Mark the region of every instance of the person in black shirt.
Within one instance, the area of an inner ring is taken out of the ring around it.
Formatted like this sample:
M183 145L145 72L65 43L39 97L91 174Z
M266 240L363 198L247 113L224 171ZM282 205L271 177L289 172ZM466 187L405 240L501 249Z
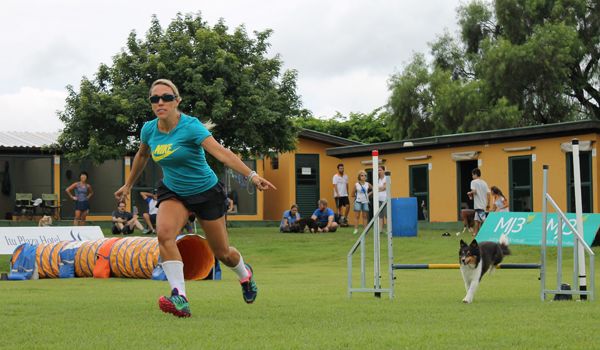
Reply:
M143 231L144 228L138 220L137 212L133 214L125 210L126 206L125 202L119 202L117 210L113 211L112 216L112 223L113 221L112 232L114 234L131 234L136 227Z

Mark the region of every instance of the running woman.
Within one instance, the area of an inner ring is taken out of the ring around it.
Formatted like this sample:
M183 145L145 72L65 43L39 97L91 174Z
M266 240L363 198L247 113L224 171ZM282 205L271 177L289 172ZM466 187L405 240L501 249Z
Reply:
M242 288L243 298L247 304L255 301L258 291L251 266L245 263L239 251L229 245L228 236L225 223L225 215L228 203L224 187L206 161L205 150L226 166L245 176L248 182L260 190L276 189L271 183L247 167L235 154L218 143L207 128L196 118L184 114L177 109L182 100L177 88L170 80L160 79L151 84L149 101L156 118L145 123L141 132L141 143L133 162L131 172L125 184L115 192L115 197L121 200L126 199L150 157L162 168L164 176L157 189L158 212L156 229L163 269L170 285L171 295L159 297L158 303L161 310L179 317L190 317L191 313L185 287L183 262L175 240L188 220L189 212L194 212L199 219L209 245L216 258L232 269L238 277Z

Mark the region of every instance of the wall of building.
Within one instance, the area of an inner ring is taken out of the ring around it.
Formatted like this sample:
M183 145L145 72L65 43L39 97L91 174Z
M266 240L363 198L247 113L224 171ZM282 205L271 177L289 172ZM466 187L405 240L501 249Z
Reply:
M451 158L451 153L474 151L480 152L478 156L479 167L482 172L482 178L491 186L498 186L508 197L509 193L509 158L517 156L532 156L533 211L541 212L543 175L542 167L545 163L550 166L549 179L549 191L560 206L566 210L567 202L567 182L566 154L560 150L561 143L569 142L575 137L581 140L589 140L597 142L597 134L582 134L573 136L560 137L548 139L519 141L494 144L485 144L388 154L380 153L380 157L392 175L392 197L409 197L409 167L413 165L426 164L431 166L428 172L429 178L429 211L430 221L437 222L446 222L457 221L458 206L457 175L457 163ZM359 169L370 169L370 165L361 164L361 161L369 160L370 157L354 157L342 159L350 179L350 184L356 182L356 174ZM596 155L592 156L593 200L593 211L597 213L599 208L598 183L598 174L600 170ZM505 148L527 147L526 146L536 147L529 151L506 152ZM406 158L429 155L429 159L419 160L407 160Z
M278 220L282 218L282 213L290 208L291 204L295 203L296 199L296 185L295 158L296 154L317 154L319 158L319 198L325 198L329 203L330 207L335 208L333 197L332 178L336 171L337 164L343 162L339 158L327 156L326 149L333 146L326 143L304 138L300 138L295 152L290 152L279 155L279 169L275 170L271 168L271 158L266 158L265 174L268 180L272 182L278 189L277 191L270 191L265 194L265 220ZM317 203L314 204L313 210L317 208Z
M265 160L265 177L278 189L274 191L266 191L264 194L265 220L277 220L281 219L282 213L290 207L294 203L296 194L295 187L295 152L288 152L279 155L278 160L278 168L273 170L272 163L272 159L268 157Z

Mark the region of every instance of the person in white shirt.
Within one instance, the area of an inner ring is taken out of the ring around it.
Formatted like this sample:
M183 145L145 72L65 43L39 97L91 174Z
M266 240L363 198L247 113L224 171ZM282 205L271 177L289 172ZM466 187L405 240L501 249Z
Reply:
M364 228L368 222L369 206L369 197L372 193L372 188L371 184L366 181L367 177L367 173L364 171L360 171L357 178L358 182L354 185L354 191L353 195L355 199L354 207L354 211L356 215L355 228L352 234L357 234L358 232L359 221L362 213L363 223Z
M490 207L490 192L489 188L487 184L481 177L481 172L479 168L472 169L472 172L471 191L467 192L468 197L474 200L474 207L475 211L474 222L475 223L474 227L473 236L476 236L482 224L485 219Z
M387 199L386 185L385 170L385 166L381 165L378 168L378 195L379 207L381 207ZM387 221L387 210L385 209L381 212L380 217L380 227L383 228Z
M349 211L349 204L350 204L348 196L348 176L344 172L344 165L341 163L337 165L337 173L333 177L333 187L335 203L336 203L337 213L340 218L340 224L347 226L347 218Z

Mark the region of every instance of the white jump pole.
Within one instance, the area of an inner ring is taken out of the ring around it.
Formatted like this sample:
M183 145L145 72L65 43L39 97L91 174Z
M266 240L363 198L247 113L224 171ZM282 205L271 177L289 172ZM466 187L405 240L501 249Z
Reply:
M374 288L378 290L381 286L380 265L380 247L379 222L378 218L373 218L374 222L373 226L374 248ZM373 169L372 171L373 177L372 175L373 201L373 212L376 213L379 211L378 188L377 184L378 174L378 150L372 150L372 165ZM374 292L376 297L380 297L382 293L378 292Z
M581 236L584 237L582 213L582 204L581 183L580 168L579 147L579 143L578 139L572 139L572 146L573 172L574 182L576 215L576 227ZM577 256L578 260L579 284L579 290L583 291L587 290L585 259L584 247L582 242L574 238L574 239L578 244L578 252ZM587 295L580 295L581 300L587 300Z

